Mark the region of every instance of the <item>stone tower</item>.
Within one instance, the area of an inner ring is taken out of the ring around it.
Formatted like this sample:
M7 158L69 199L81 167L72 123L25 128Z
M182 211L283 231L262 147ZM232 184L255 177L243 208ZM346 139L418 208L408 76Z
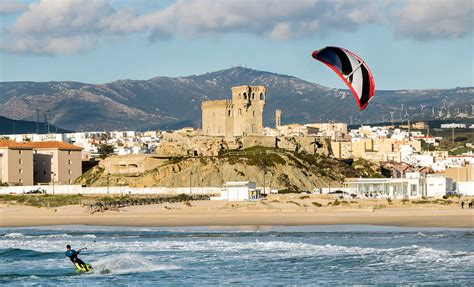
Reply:
M281 109L280 111L279 109L275 111L275 129L278 129L281 125Z
M202 111L202 116L203 130L204 134L216 136L234 136L263 135L263 112L265 104L266 90L266 86L239 86L237 87L232 87L232 100L228 100L206 101L201 103Z

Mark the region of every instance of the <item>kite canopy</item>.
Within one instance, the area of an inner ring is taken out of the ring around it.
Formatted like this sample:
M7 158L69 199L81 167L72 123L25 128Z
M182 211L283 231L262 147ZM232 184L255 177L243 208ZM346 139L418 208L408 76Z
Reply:
M340 78L344 81L351 91L356 99L359 106L360 110L364 110L367 106L369 102L373 97L375 89L375 84L371 73L368 67L362 59L348 50L337 47L326 47L322 49L312 52L312 57L317 60L322 62L328 66L339 75Z

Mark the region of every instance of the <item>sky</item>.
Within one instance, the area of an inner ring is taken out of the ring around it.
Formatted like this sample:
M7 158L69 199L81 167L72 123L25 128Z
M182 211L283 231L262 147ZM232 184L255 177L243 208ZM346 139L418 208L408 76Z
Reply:
M473 45L474 15L474 0L346 0L254 0L171 0L163 1L141 0L130 1L120 0L0 0L0 81L61 81L66 80L93 83L104 83L122 79L143 80L158 76L183 76L206 73L238 66L289 75L334 88L345 88L342 82L329 68L311 58L311 51L328 46L339 46L349 49L364 59L373 73L377 90L400 89L450 88L474 86L474 49Z

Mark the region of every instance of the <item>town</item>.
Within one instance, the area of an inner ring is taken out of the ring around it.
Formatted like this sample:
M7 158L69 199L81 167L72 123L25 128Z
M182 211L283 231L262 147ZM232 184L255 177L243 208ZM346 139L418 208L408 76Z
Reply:
M301 124L296 123L282 124L285 115L284 110L275 110L275 127L264 127L262 118L266 102L266 86L240 86L231 88L231 99L202 102L202 128L186 127L178 130L164 131L99 131L62 133L1 135L0 144L1 194L26 193L37 190L49 193L129 193L203 193L219 195L213 198L224 199L232 198L242 200L257 199L261 194L278 193L282 184L271 185L271 181L257 176L248 175L237 178L230 177L205 187L197 181L193 186L193 171L189 169L189 178L184 178L170 186L158 186L153 182L141 185L120 182L120 177L132 174L142 174L177 158L184 159L200 158L206 160L234 153L237 158L247 149L264 148L265 153L283 151L326 157L349 163L362 159L374 165L381 176L361 177L326 181L296 189L300 192L323 193L338 192L356 197L406 198L441 197L450 194L474 196L474 156L472 144L465 135L473 132L474 124L446 123L434 128L424 121L409 123L351 126L346 123L336 122ZM78 179L95 168L105 169L107 181L90 186ZM116 184L111 184L110 177L116 177ZM212 173L200 176L213 177Z

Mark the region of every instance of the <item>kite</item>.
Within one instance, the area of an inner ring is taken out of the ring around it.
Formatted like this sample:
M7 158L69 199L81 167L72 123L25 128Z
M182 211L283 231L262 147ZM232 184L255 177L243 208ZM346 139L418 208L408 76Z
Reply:
M325 64L338 74L338 75L345 83L349 88L356 99L360 110L364 110L374 95L375 87L373 76L365 62L359 57L357 55L346 49L337 47L331 47L329 46L322 49L313 51L312 56L315 59Z

